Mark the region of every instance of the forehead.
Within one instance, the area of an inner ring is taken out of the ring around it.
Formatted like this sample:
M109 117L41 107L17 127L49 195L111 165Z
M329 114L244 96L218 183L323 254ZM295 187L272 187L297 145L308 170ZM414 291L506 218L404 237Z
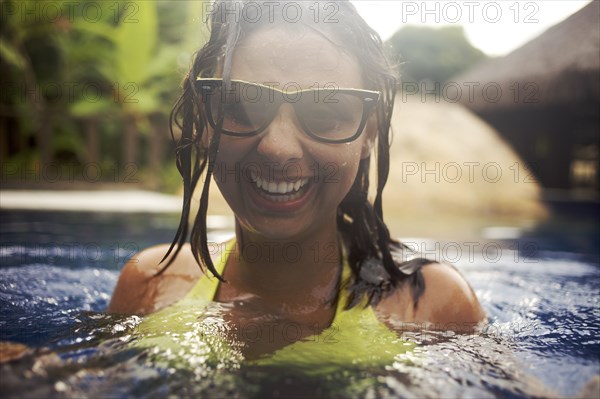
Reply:
M235 79L272 85L276 87L282 87L288 84L298 85L303 88L315 87L333 83L338 87L351 88L362 88L361 70L358 61L351 55L344 51L321 34L308 28L286 29L279 27L273 28L264 28L252 33L241 41L234 51L232 61L231 78Z

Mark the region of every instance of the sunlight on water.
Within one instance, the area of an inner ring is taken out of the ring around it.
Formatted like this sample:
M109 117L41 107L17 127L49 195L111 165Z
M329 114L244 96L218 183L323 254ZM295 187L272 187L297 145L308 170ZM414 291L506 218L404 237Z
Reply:
M0 390L6 398L39 397L164 397L170 395L193 397L368 397L542 397L577 396L583 388L600 371L600 299L597 294L600 281L599 265L578 260L573 254L541 253L539 258L524 258L508 252L497 263L478 258L456 262L458 268L473 287L488 315L489 322L477 335L402 330L392 339L382 338L367 325L359 325L350 338L341 334L336 342L307 343L295 354L290 351L284 356L268 355L250 361L243 356L244 345L235 338L234 327L225 320L229 307L219 304L185 306L145 317L104 314L126 254L111 249L112 237L109 233L98 246L102 252L92 259L82 244L76 251L49 241L41 246L15 242L0 248L3 262L0 268L0 341L22 342L31 348L13 346L16 360L0 364ZM44 251L55 255L49 258L39 256Z
M72 396L187 395L256 397L293 394L330 396L343 395L379 397L398 396L450 397L541 396L574 395L597 373L600 342L597 268L573 261L545 260L526 267L514 264L469 264L461 268L467 279L472 283L489 315L490 322L481 333L468 335L427 331L401 333L410 350L397 354L392 362L383 367L353 367L320 376L245 362L239 349L242 344L234 341L228 333L231 328L223 319L224 308L217 303L196 309L181 309L165 318L159 313L149 317L107 315L97 312L105 307L118 272L87 268L78 270L37 264L0 269L0 300L5 313L2 319L2 340L22 341L38 348L16 362L4 364L1 370L3 394L8 397L20 397L24 394L53 397Z

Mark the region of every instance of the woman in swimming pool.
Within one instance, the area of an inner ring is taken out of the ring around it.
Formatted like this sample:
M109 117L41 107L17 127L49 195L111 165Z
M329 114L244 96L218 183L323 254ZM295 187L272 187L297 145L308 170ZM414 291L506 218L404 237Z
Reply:
M271 2L219 1L212 7L210 40L197 54L183 85L183 94L173 112L173 123L182 128L177 150L177 164L184 181L184 203L180 226L172 246L162 245L144 250L124 266L108 311L120 313L151 313L175 303L202 285L212 300L229 305L228 318L239 325L292 322L301 327L297 340L328 328L347 309L373 313L380 322L393 329L400 323L429 323L445 329L470 330L485 317L473 291L452 266L407 257L402 245L391 238L382 215L382 194L388 174L390 121L397 83L384 56L379 36L364 22L349 2ZM206 223L209 179L202 179L203 174L213 177L236 217L236 238L218 251L207 242ZM193 191L199 181L203 185L198 214L192 226L190 244L186 244ZM377 170L374 202L368 199L369 167L374 154ZM264 353L287 344L264 339L257 351Z

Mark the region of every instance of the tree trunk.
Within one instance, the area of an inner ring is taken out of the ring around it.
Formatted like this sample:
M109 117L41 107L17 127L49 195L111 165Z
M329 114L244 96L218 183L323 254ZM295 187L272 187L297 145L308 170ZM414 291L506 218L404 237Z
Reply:
M123 168L128 168L126 167L136 166L137 159L138 145L138 133L136 124L133 116L127 116L125 122L125 127L123 149L123 165L120 166Z
M37 145L39 149L40 153L40 160L42 169L50 167L53 160L53 142L52 138L53 132L51 128L50 118L48 115L44 115L46 109L42 110L43 114L41 118L41 122L36 130L36 137Z
M150 154L149 164L152 175L156 176L160 169L163 153L163 142L161 134L159 125L153 123L151 128L150 143Z
M97 164L99 160L99 139L97 129L97 121L93 118L85 121L86 128L87 144L87 162L90 164Z

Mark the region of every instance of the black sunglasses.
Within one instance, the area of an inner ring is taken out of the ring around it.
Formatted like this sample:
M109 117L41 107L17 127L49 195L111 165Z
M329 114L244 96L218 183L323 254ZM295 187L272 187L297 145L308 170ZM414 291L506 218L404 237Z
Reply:
M357 139L363 131L367 121L379 99L380 93L375 91L331 87L296 90L280 90L273 87L233 79L229 87L224 87L222 79L211 79L197 78L196 87L201 94L209 124L216 130L218 118L221 114L223 121L221 132L227 135L239 137L250 137L258 134L268 127L277 114L278 110L283 103L290 103L293 107L298 121L305 133L316 141L328 143L346 143Z

